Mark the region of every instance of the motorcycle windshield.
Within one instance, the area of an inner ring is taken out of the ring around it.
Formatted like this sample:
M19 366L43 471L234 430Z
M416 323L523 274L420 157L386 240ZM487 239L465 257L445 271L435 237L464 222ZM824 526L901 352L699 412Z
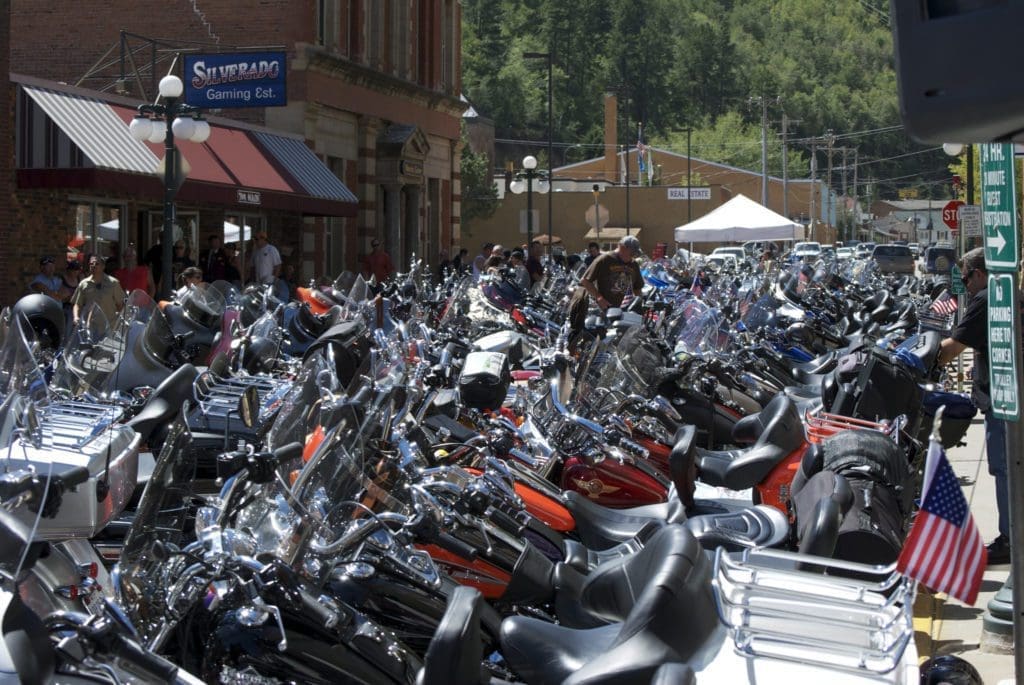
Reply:
M177 299L187 317L204 327L212 329L219 327L221 317L225 309L225 299L221 291L206 284L192 285L179 291Z
M80 313L79 325L73 328L66 337L61 356L52 380L53 387L66 390L74 396L87 394L97 397L109 388L109 377L116 371L125 350L125 333L130 321L123 317L111 324L97 304L91 304Z
M148 319L145 323L142 335L143 348L157 363L166 363L170 357L170 353L174 346L175 337L171 325L161 309L157 307L152 310Z
M689 311L685 316L685 322L676 337L675 351L677 355L682 354L699 357L704 356L707 352L720 349L725 344L720 331L721 317L717 309L711 308L697 300L689 303Z
M361 279L361 276L349 271L343 271L334 281L332 284L332 288L337 292L343 294L349 293L357 279Z
M208 289L218 294L226 307L238 308L242 306L243 298L242 294L239 288L229 282L222 280L218 280L207 285Z
M274 344L275 350L279 349L283 339L283 331L274 314L270 312L267 312L254 322L249 330L249 334L252 339L260 338L269 341Z
M44 375L33 353L33 347L26 335L26 331L32 331L31 327L26 322L21 325L10 325L0 350L0 422L0 446L6 446L10 444L21 413L27 403L39 407L47 406L50 398L49 391Z
M176 580L175 574L181 570L181 556L168 561L167 548L183 546L192 503L196 459L190 447L192 437L181 417L173 422L126 536L118 566L120 582L114 585L117 600L129 615L142 636L148 640L159 630L165 618L166 607L160 604L166 591Z
M334 371L320 352L311 356L304 363L294 382L282 401L280 409L267 436L268 446L273 449L295 442L306 444L308 436L318 418L322 378L334 376Z
M767 324L774 312L775 306L775 301L770 295L766 294L749 303L745 312L741 312L741 320L745 328L750 331L756 331L762 329Z

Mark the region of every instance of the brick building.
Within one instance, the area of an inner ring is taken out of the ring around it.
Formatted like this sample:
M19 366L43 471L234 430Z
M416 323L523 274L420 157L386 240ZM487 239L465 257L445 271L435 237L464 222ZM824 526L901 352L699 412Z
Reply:
M11 106L43 109L45 136L68 134L28 88L88 100L89 92L36 80L45 79L86 89L121 117L132 102L154 101L157 80L170 71L182 75L182 56L191 52L208 53L277 49L287 52L287 106L212 110L207 115L233 119L213 126L222 137L219 153L206 143L190 153L186 143L180 148L194 169L178 197L179 228L186 239L204 247L207 235L225 230L231 224L266 228L304 279L356 268L372 237L380 237L399 267L414 253L431 259L458 239L459 217L460 53L461 20L458 0L180 0L158 3L33 0L11 1L10 64L2 71L17 74ZM16 195L9 204L0 194L0 214L10 207L19 212L6 239L15 246L5 278L0 276L0 297L9 300L16 283L34 273L36 258L70 236L85 240L85 249L102 249L107 241L138 242L144 251L158 235L163 216L150 179L100 183L100 168L85 174L70 173L82 146L70 145L70 159L48 157L48 143L38 141L29 168L21 154ZM315 203L301 168L296 172L267 141L277 139L287 146L299 139L355 196L352 210ZM227 161L227 179L216 177L217 167L231 157L226 131L280 177L252 185L245 182L254 172L243 154ZM16 146L24 146L28 131L14 131ZM63 168L61 174L46 174L51 167Z

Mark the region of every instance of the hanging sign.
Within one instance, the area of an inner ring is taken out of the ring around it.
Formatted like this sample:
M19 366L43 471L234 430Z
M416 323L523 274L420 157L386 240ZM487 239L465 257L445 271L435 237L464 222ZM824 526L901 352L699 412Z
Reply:
M202 108L233 108L283 106L287 104L286 81L286 52L268 52L199 54L185 56L185 99L187 104Z

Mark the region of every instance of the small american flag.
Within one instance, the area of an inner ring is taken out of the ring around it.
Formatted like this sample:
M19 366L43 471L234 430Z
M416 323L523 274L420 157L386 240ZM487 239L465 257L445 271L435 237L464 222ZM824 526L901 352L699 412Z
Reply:
M930 443L926 466L922 504L897 562L898 570L938 592L944 592L969 605L974 604L987 562L987 552L971 514L956 476L940 444L934 440Z
M695 272L693 278L692 284L690 290L696 297L700 297L703 293L703 289L701 285L701 281L703 277L703 272Z
M930 310L943 316L951 314L957 310L957 298L953 296L949 290L945 290L931 303Z

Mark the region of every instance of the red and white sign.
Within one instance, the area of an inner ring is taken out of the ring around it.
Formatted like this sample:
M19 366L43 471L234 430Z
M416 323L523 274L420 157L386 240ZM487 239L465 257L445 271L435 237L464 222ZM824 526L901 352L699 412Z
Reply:
M951 200L943 207L942 214L942 221L953 231L959 230L959 210L965 203L959 200Z

